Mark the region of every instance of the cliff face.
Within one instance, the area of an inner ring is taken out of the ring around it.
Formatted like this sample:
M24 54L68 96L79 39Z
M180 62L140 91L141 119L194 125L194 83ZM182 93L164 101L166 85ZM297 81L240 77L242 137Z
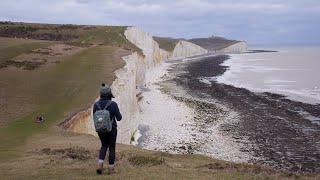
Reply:
M138 57L138 59L132 61L136 61L139 63L136 63L136 67L135 67L137 72L136 79L137 86L144 86L145 84L145 75L146 70L156 66L164 60L169 58L170 54L166 51L162 49L159 48L159 45L153 38L150 34L145 32L141 29L136 27L128 27L124 34L128 40L142 50L143 53L145 57Z
M125 67L116 71L117 79L113 83L111 87L113 93L116 98L114 99L118 104L118 105L123 117L122 121L117 125L119 125L118 132L118 142L125 143L130 143L130 136L137 128L139 123L136 122L138 114L138 104L137 95L139 91L138 85L141 83L137 81L145 82L145 72L142 71L146 69L140 69L141 64L145 63L144 59L136 53L134 53L131 55L123 57L126 63Z
M136 27L128 27L126 31L125 30L125 35L128 40L134 44L143 51L143 53L145 56L146 64L148 68L152 67L160 63L164 58L169 56L169 54L164 50L159 49L159 45L153 38L150 34L145 32L141 29Z
M182 40L178 42L173 51L171 58L175 59L176 58L186 57L198 55L209 53L207 52L209 51L195 44L185 41Z
M71 119L62 126L66 127L69 130L75 132L86 132L87 134L91 134L97 136L97 135L95 132L94 125L92 119L90 122L90 117L92 117L92 108L88 108L88 109L78 112L75 116L71 117Z
M144 57L139 55L138 53L134 53L128 56L122 57L126 63L124 67L116 71L117 78L111 86L113 94L116 98L114 99L118 104L123 117L122 121L118 125L118 142L120 143L129 144L132 134L136 131L139 124L139 104L138 100L142 93L141 88L146 86L146 73L151 70L163 61L172 58L179 58L203 54L209 52L197 45L184 41L180 41L176 46L172 54L164 50L159 48L159 44L153 39L151 35L136 27L128 27L124 34L128 40L142 50ZM67 128L71 131L96 135L92 119L92 108L80 112L71 118L70 122L68 123Z
M243 42L239 42L229 46L218 51L216 52L225 53L242 53L247 51L247 43L242 41Z
M128 56L122 57L126 64L124 67L116 71L116 79L111 86L112 92L116 98L114 99L118 104L123 116L122 121L118 125L118 142L126 144L129 144L131 136L137 128L139 124L137 121L139 114L139 110L138 97L140 93L140 87L146 86L145 77L147 69L151 69L169 57L169 53L167 51L160 49L158 44L155 42L150 34L146 33L140 29L135 27L128 27L124 34L128 40L142 50L144 57L139 55L138 53L134 53ZM78 113L77 115L73 116L68 124L68 129L75 132L87 133L89 134L96 135L92 119L92 108Z

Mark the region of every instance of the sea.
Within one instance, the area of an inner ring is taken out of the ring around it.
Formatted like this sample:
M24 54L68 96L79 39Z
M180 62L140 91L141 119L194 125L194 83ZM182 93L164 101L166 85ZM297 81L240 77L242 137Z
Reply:
M249 48L256 50L263 50L278 51L276 52L248 53L244 54L232 54L230 58L221 65L228 66L228 70L221 76L217 78L218 82L248 89L255 92L270 92L285 95L288 99L313 104L320 104L320 46L258 46Z

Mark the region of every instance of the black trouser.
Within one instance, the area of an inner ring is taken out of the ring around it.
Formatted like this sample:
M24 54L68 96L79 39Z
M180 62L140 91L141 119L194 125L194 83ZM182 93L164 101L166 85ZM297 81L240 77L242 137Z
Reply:
M109 164L112 165L114 164L115 160L115 150L116 146L117 130L116 128L113 128L111 132L107 133L98 133L98 135L100 139L101 143L101 147L99 155L99 160L104 160L106 155L106 153L109 147Z

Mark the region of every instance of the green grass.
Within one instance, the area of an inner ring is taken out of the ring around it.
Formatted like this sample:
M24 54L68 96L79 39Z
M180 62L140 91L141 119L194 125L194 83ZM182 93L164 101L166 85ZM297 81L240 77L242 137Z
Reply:
M25 44L37 42L44 42L41 40L34 40L28 39L16 38L12 38L0 37L0 49L5 48L12 46L15 46Z
M75 140L61 148L51 148L39 149L34 151L21 158L20 161L5 163L0 163L0 175L12 179L18 179L22 177L26 179L119 179L246 179L319 179L319 174L303 174L284 172L269 168L257 165L239 164L214 159L200 155L177 155L159 152L145 150L132 146L117 144L116 157L116 174L110 176L106 174L99 176L95 174L96 160L99 140L85 135L73 135L69 134L69 138ZM46 146L54 146L58 143L61 144L61 140L50 137ZM82 139L78 141L73 138ZM96 144L88 143L90 142L96 142Z
M173 52L174 49L179 40L177 39L169 38L157 37L153 37L156 42L158 42L160 48L170 52Z
M72 112L87 106L97 97L97 88L101 82L106 82L110 85L115 78L114 71L124 65L123 61L115 58L113 53L120 48L132 51L137 51L142 54L141 50L127 40L124 35L126 28L125 26L91 26L36 24L28 23L0 23L0 44L0 95L1 99L0 104L0 127L3 126L0 132L0 160L3 157L10 158L22 152L19 149L30 136L47 130ZM26 64L26 62L16 62L12 59L24 53L28 53L37 48L41 48L49 46L56 43L63 43L86 47L81 52L64 59L59 59L60 63L52 66L26 71L19 69L12 69L4 67L12 66L29 68L33 68L36 64ZM33 119L40 114L44 115L45 120L45 124L34 124Z
M79 29L78 30L77 29L79 38L73 40L67 41L70 44L81 46L82 45L93 44L108 45L117 47L121 47L128 50L135 51L142 55L142 51L126 39L124 33L127 28L126 26L97 26L95 27L91 27L93 28L87 30Z
M5 89L9 91L17 92L29 99L37 106L32 112L25 116L17 119L10 123L5 127L1 129L0 135L1 145L0 159L8 158L21 153L20 146L24 144L25 140L29 137L40 132L43 132L63 118L68 114L80 108L89 105L97 96L97 90L101 82L111 83L115 79L114 71L122 66L123 62L114 58L113 54L118 48L105 46L97 46L97 47L84 50L77 54L66 59L59 64L50 68L27 72L6 72L4 76L0 76L0 80L9 84ZM39 114L43 114L45 119L45 123L39 124L33 122L34 117ZM15 104L18 110L29 104Z
M199 38L189 39L188 41L192 43L196 44L206 49L215 51L216 50L220 50L227 47L239 42L240 41L226 39L226 38L215 36L211 36L213 37L205 38Z
M15 65L15 62L11 59L21 54L25 53L29 53L33 50L38 48L42 48L47 47L51 45L56 43L57 42L43 41L37 41L39 42L29 41L31 42L26 41L25 43L17 45L15 45L3 48L0 49L0 68L6 67L10 65ZM12 40L8 40L9 43Z
M133 166L152 166L161 165L165 163L164 159L159 157L142 156L132 156L134 157L129 157L128 160Z
M75 25L66 25L44 24L18 23L12 23L7 24L3 23L4 24L0 24L0 36L5 37L15 37L24 38L45 40L56 41L61 41L70 44L80 46L88 46L94 44L106 45L120 47L133 51L137 51L138 53L142 55L141 50L134 45L125 38L124 33L127 27L128 26L97 26Z

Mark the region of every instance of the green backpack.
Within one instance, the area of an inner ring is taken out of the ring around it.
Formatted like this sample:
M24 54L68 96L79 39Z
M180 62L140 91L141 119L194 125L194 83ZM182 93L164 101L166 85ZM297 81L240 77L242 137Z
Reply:
M112 121L110 115L110 113L106 108L110 106L112 102L113 101L109 101L106 105L102 110L98 102L96 104L99 109L93 115L93 119L96 131L97 132L101 133L106 132L111 132L112 128Z

